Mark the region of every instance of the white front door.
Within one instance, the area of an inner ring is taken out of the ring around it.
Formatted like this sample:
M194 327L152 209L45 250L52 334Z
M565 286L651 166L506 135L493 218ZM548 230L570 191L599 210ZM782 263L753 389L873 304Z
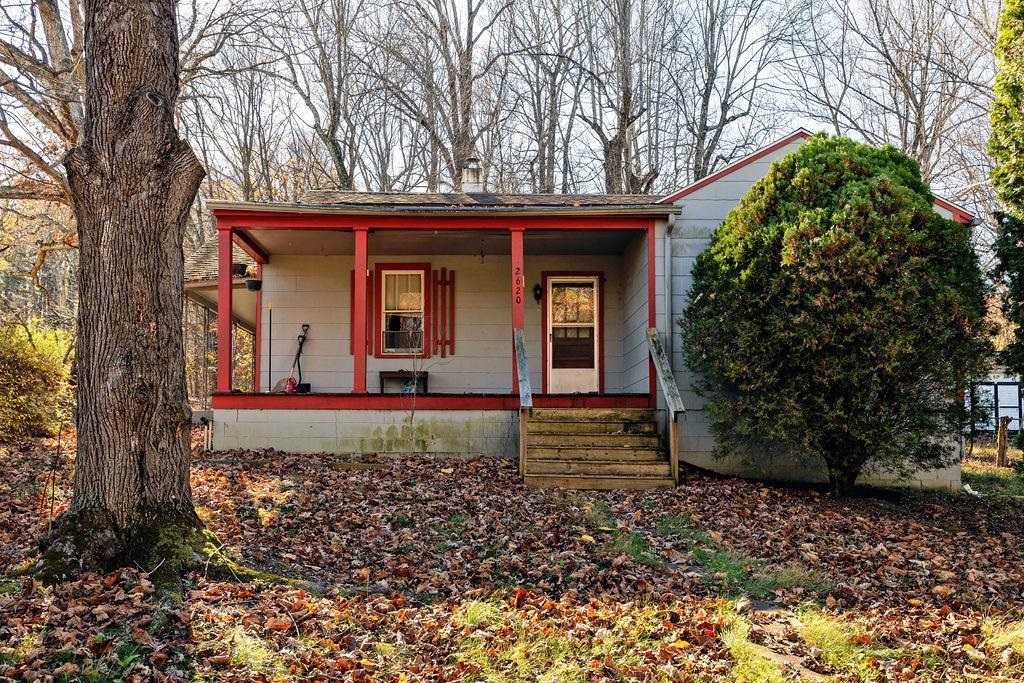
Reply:
M558 276L547 279L547 331L547 392L555 394L578 393L597 393L600 388L600 325L599 278L595 276Z

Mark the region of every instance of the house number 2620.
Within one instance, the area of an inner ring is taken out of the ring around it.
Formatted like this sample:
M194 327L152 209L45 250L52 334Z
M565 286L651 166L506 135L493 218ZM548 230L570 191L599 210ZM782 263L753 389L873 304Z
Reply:
M517 265L514 269L514 300L516 304L520 304L523 300L522 296L523 288L523 280L521 267Z

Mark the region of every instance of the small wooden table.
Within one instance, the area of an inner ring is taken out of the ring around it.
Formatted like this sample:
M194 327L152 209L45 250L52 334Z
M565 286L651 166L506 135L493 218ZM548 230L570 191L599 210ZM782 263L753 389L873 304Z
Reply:
M403 387L402 393L409 393L424 394L428 393L428 373L424 372L416 373L412 371L404 370L399 370L395 371L379 371L380 392L385 394L385 385L387 380L401 380ZM408 392L404 389L411 382L415 382L416 392Z

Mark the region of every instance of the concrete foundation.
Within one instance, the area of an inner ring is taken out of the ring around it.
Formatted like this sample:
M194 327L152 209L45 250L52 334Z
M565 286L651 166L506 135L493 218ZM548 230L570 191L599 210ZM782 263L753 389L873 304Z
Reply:
M293 453L428 453L459 455L492 455L512 457L518 454L518 417L516 411L425 410L410 411L390 410L223 410L214 410L212 444L213 450L252 449L272 448Z

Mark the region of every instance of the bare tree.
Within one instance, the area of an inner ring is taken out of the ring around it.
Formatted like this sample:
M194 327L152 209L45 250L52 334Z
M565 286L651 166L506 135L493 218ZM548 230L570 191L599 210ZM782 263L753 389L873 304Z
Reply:
M926 182L949 175L960 131L987 117L988 96L977 96L987 91L992 71L992 57L985 40L965 39L965 30L945 0L863 0L852 5L836 2L815 14L814 28L800 47L800 66L791 72L798 91L797 97L808 103L805 113L829 125L837 133L854 133L872 144L892 144L919 162ZM977 13L969 12L970 22L979 20Z
M528 0L514 6L501 26L506 33L508 43L518 55L509 61L509 86L512 99L516 104L511 113L514 131L522 131L509 140L508 155L498 173L509 175L502 183L507 186L514 183L512 178L522 175L533 192L552 193L556 191L558 176L565 176L567 170L562 166L567 160L559 151L559 130L571 127L571 121L576 118L577 109L569 104L569 85L578 60L581 37L578 18L568 0Z
M580 30L583 36L583 52L578 66L583 74L577 95L586 101L578 116L590 129L599 142L605 193L644 193L650 191L660 171L652 163L650 135L655 129L649 89L661 87L665 74L664 63L660 58L668 37L665 32L670 4L661 0L602 0L595 2L581 1L575 9L581 19Z
M355 189L355 172L358 158L359 118L366 89L365 79L361 77L357 38L357 25L365 11L364 0L292 0L292 4L280 15L281 49L287 80L304 105L311 120L311 127L330 154L338 188Z
M772 108L771 80L777 79L791 53L788 47L793 37L801 33L804 13L799 2L780 3L775 0L698 0L673 13L675 40L671 43L675 58L673 68L668 72L673 84L673 95L679 107L679 125L687 131L685 182L698 180L756 146L777 129L779 121Z
M480 93L486 79L509 54L492 43L492 28L512 6L512 2L503 2L491 7L487 0L464 0L463 5L456 0L411 0L393 2L378 14L374 36L393 61L401 66L401 72L380 74L389 95L407 116L423 127L429 137L427 180L427 189L437 189L442 181L440 172L443 165L450 186L461 191L462 171L467 159L478 154L476 147L484 130L502 115L503 97L490 97L487 107Z
M0 166L0 198L37 199L70 203L71 197L66 176L59 162L69 149L78 144L84 119L83 0L70 0L64 9L54 0L25 0L2 4L0 10L0 146L16 151L15 161ZM208 65L229 40L245 34L253 20L253 13L246 7L232 3L203 3L193 0L179 16L181 36L181 78L184 89L193 80L213 75Z

